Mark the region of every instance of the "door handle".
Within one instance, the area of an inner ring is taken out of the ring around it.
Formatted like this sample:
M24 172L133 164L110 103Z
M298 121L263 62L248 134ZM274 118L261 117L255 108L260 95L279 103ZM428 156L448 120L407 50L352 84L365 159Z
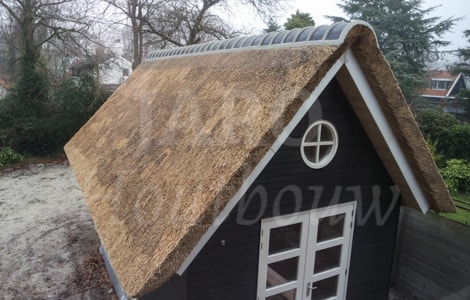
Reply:
M306 296L309 297L310 295L310 291L316 289L317 287L312 285L314 284L310 282L307 283L307 287Z

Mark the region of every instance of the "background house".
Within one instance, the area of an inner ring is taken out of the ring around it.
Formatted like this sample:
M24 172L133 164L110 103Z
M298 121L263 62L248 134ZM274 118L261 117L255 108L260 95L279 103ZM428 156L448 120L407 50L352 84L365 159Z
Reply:
M125 58L121 56L116 56L106 61L100 69L100 74L99 78L102 85L104 89L108 91L113 92L128 78L132 71L132 63Z
M6 96L7 92L10 88L10 86L6 80L2 79L0 79L0 99L4 98Z
M455 99L457 94L468 87L464 74L460 73L453 75L449 71L439 70L433 70L428 72L428 87L421 92L422 97L429 103L441 107L444 111L454 113L462 113L462 110Z
M132 71L132 63L123 56L124 50L123 52L124 45L120 39L116 39L110 48L112 52L108 51L98 46L95 50L95 54L86 58L77 58L71 63L70 70L71 76L78 76L86 74L89 74L95 77L106 91L113 92L128 78Z
M85 197L103 245L102 250L115 285L122 298L137 297L144 299L255 299L262 300L285 299L388 299L400 207L407 206L424 213L431 209L438 211L455 211L454 206L419 130L388 65L378 47L374 33L367 23L354 22L285 31L154 52L133 73L64 148Z

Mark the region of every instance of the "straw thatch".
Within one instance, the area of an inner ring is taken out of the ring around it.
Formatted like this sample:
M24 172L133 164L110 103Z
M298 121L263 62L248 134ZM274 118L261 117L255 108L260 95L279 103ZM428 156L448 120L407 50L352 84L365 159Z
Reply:
M226 204L270 147L286 124L297 111L308 93L312 92L331 67L346 50L352 47L369 77L370 82L400 140L433 208L442 211L453 209L447 192L427 150L426 146L385 61L377 48L373 33L366 26L355 26L341 46L303 46L233 51L167 58L144 62L75 136L65 147L66 152L85 197L99 235L121 284L129 296L140 296L163 284L180 266ZM390 173L404 193L405 202L414 207L414 199L376 129L372 127L353 87L348 87L351 101ZM347 74L342 74L345 79L340 81L347 86Z

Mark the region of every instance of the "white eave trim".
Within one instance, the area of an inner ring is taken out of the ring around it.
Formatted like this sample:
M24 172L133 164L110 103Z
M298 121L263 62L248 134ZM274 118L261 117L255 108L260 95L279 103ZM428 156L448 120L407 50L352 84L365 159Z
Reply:
M416 200L419 207L424 214L429 210L430 206L412 169L396 138L390 125L387 121L386 117L365 76L359 64L352 51L349 49L346 53L346 60L345 65L351 76L372 116L400 170L409 186L412 193Z
M460 78L463 77L463 73L459 73L459 74L453 82L450 88L449 87L447 94L446 92L446 97L448 98L450 97L450 93L452 92ZM465 85L465 81L464 79L464 83Z
M433 98L438 98L440 99L443 98L441 99L445 98L449 98L444 95L439 96L435 95L428 95L424 94L420 96L424 97Z
M448 81L450 82L454 80L455 79L449 78L431 78L431 81Z
M218 216L213 223L202 237L178 270L177 274L182 275L218 228L224 221L232 210L247 191L251 187L253 183L287 139L303 117L309 110L324 90L333 79L337 73L344 64L345 58L343 54L331 68L323 78L309 97L302 105L294 116L280 134L267 152L244 182L237 192L229 201L226 206Z

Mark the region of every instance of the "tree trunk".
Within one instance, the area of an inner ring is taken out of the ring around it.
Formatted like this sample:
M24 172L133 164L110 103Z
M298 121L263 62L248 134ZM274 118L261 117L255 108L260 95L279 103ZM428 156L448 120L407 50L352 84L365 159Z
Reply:
M39 68L39 60L40 56L38 47L35 43L34 39L36 30L36 25L34 21L35 9L33 0L25 0L24 3L20 26L21 30L21 48L19 81L17 87L17 92L22 105L23 113L26 115L38 118L43 114L45 99L47 94L45 84L44 86L45 79Z
M133 37L133 61L132 66L133 70L137 68L142 61L143 57L143 31L142 12L142 8L138 1L139 0L128 0L128 8L129 14L131 21Z

